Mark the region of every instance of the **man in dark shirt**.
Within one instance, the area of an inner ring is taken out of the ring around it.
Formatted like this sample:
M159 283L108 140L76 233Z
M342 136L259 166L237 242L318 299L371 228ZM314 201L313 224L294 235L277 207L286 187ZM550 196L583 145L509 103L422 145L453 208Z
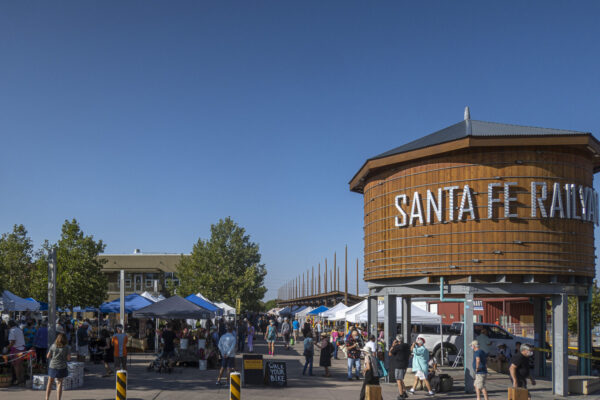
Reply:
M513 356L511 360L511 364L509 370L513 385L514 388L520 387L527 388L527 384L526 380L529 376L532 385L536 384L534 377L530 375L530 363L529 358L534 354L530 348L527 344L520 345L520 352Z
M473 369L475 372L475 380L474 385L476 392L476 396L477 400L481 400L481 393L483 393L485 400L488 400L488 395L486 386L487 374L488 373L486 363L487 365L487 353L482 350L477 340L474 340L471 344L473 351Z
M389 352L390 360L390 370L394 371L394 375L397 383L399 392L398 399L403 399L407 398L406 387L403 380L409 363L410 351L410 346L406 343L403 342L403 335L397 335L396 338L392 344Z
M162 335L163 347L163 351L162 358L168 359L172 357L174 353L174 343L175 335L172 329L171 324L167 324L166 328Z

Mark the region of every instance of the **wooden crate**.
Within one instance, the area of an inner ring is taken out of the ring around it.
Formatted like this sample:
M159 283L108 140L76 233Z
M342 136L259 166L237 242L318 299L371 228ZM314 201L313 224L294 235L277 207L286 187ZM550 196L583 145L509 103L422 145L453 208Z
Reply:
M365 400L381 400L382 398L381 386L377 385L367 385L366 388L365 396Z
M527 389L521 388L515 388L511 387L509 388L508 389L508 400L528 400L529 396L529 393Z

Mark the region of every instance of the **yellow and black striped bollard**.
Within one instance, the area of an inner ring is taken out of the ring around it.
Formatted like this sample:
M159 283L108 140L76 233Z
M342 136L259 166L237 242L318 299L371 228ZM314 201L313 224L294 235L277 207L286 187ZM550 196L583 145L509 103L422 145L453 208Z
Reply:
M237 372L232 372L230 375L230 400L241 400L241 374Z
M116 374L116 400L126 400L127 398L127 371L125 370L118 370Z

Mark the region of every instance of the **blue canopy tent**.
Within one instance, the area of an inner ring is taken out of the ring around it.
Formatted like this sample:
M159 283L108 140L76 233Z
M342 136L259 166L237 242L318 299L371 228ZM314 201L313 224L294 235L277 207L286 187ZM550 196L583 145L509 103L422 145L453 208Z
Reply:
M40 301L38 301L30 297L25 299L31 301L38 303L40 306L39 311L47 311L48 309L48 304Z
M328 311L329 308L325 306L320 306L315 309L309 312L308 315L317 316L321 313L327 311Z
M188 295L185 299L195 304L196 305L205 309L212 313L214 313L219 316L223 315L223 310L211 302L195 294Z
M73 312L97 312L99 309L95 307L86 307L76 306L74 307L73 308Z
M125 313L131 313L149 305L154 303L149 300L143 297L138 294L130 294L125 297ZM120 299L116 299L112 301L105 303L100 306L100 311L103 313L120 313Z

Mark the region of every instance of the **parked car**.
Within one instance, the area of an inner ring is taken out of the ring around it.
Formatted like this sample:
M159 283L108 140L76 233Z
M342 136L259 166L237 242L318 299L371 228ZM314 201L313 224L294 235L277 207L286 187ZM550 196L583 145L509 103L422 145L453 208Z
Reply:
M440 337L440 325L413 325L413 331L410 338L414 342L419 335L425 339L425 346L436 359L442 361L442 338L443 342L444 364L448 364L453 362L460 349L463 350L464 344L463 330L464 326L464 322L456 322L451 325L442 325L442 334ZM487 329L491 344L490 347L490 355L495 355L497 350L498 345L505 344L509 353L514 354L516 342L524 343L534 345L534 339L513 335L498 325L483 323L473 323L474 339L479 336L483 328Z

